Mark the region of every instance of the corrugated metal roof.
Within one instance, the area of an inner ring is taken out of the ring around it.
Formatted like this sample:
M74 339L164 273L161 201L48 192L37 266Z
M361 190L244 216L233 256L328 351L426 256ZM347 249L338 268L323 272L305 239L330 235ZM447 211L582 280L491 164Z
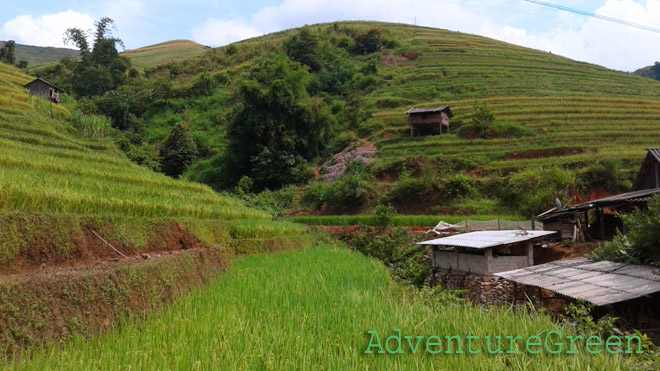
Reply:
M425 108L412 108L405 112L407 114L421 113L436 112L445 111L443 110L449 109L449 106L437 106L439 107Z
M583 212L590 209L598 207L614 207L630 203L641 202L645 202L654 195L660 192L660 188L656 188L654 189L646 189L619 194L603 198L582 203L566 209L557 210L546 212L537 216L538 220L543 220L553 218L559 215L570 214L577 212Z
M499 231L479 231L455 235L451 236L427 241L419 242L420 245L429 245L455 247L464 247L480 249L523 242L555 233L554 231L540 231L518 230L503 230Z
M504 272L495 273L494 275L522 284L547 289L568 297L585 300L599 306L625 301L655 293L660 291L660 275L656 274L659 270L658 268L644 265L635 265L605 261L596 262L583 257L557 261L530 267Z

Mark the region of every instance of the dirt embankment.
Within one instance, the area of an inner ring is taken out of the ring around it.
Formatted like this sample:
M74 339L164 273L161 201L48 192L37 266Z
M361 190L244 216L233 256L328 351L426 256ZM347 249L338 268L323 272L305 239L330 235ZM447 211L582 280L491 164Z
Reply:
M333 182L343 175L350 160L362 161L363 163L368 164L374 161L373 157L377 151L377 148L372 144L365 140L361 140L357 146L352 146L333 156L334 164L330 165L330 162L323 165L326 169L324 180L327 182Z
M20 357L20 352L27 347L45 344L56 344L69 338L75 333L87 336L95 335L112 327L123 315L135 315L144 316L156 308L170 303L193 288L200 287L228 267L228 259L219 248L196 248L149 255L149 259L139 258L124 258L114 261L99 261L89 266L67 267L54 267L30 274L16 274L0 278L0 346L6 353L0 353L0 359Z

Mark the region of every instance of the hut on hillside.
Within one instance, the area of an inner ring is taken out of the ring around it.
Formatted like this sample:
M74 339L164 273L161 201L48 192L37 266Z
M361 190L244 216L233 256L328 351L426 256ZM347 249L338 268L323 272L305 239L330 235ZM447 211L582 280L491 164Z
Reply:
M405 112L408 116L408 120L410 128L410 136L436 135L449 133L449 119L453 116L449 106L438 106L440 107L426 108L413 108Z
M40 78L38 78L23 86L29 90L29 95L34 96L38 96L45 97L52 101L52 102L59 103L61 102L61 94L63 91L54 85Z

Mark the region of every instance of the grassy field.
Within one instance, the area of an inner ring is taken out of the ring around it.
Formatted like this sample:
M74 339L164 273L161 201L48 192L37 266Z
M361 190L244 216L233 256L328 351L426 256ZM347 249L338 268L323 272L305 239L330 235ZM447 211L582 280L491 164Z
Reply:
M143 69L149 67L153 67L164 63L180 61L202 53L207 48L190 40L173 40L136 49L125 50L120 55L129 57L133 66L139 69Z
M521 346L513 346L522 353L501 355L471 354L443 354L431 355L422 350L393 355L364 354L370 339L368 331L377 331L384 339L398 327L404 335L439 336L454 335L499 335L544 336L551 330L561 331L565 336L574 332L570 328L554 323L547 316L506 309L485 310L462 303L447 303L430 306L422 300L412 298L390 280L387 270L379 261L368 259L345 248L322 246L299 252L254 256L234 261L233 266L227 275L144 322L125 321L119 328L89 342L79 338L70 344L33 353L33 360L5 366L11 369L263 369L503 369L619 369L627 367L622 357L601 354L561 356L544 354L528 355Z

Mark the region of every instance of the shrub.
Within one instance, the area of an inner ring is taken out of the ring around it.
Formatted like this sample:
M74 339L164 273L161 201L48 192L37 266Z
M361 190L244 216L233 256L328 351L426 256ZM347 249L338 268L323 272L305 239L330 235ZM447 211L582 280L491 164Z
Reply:
M370 29L359 33L354 36L355 49L356 53L361 54L368 54L373 53L380 50L382 43L382 30L375 28Z
M578 178L583 188L588 191L588 190L596 188L601 188L609 192L617 193L627 190L631 187L631 181L624 174L621 170L621 163L612 159L605 159L582 169L578 173Z
M577 192L577 183L575 175L572 171L556 167L549 168L528 168L514 174L509 178L509 182L503 190L503 199L511 205L515 211L525 215L535 215L554 206L555 202L555 198L558 198L565 204L569 203L571 196Z
M607 242L594 251L591 257L600 260L604 259L637 264L649 264L660 266L660 196L656 195L650 199L646 210L636 210L629 215L623 215L622 218L627 231L625 236L618 232L613 241Z
M177 123L166 140L165 140L160 149L161 163L163 171L166 175L178 178L194 160L198 154L196 145L187 126Z

